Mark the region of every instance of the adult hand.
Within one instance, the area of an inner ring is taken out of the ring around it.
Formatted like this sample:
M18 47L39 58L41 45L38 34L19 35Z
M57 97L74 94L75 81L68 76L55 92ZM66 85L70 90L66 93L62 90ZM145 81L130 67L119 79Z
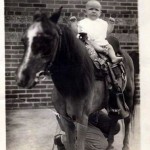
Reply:
M77 22L77 18L74 16L72 16L72 18L71 16L69 20L72 22Z
M74 16L73 15L70 19L70 26L72 30L73 30L76 35L78 34L78 25L77 18Z
M115 24L115 18L110 17L108 21L110 24Z

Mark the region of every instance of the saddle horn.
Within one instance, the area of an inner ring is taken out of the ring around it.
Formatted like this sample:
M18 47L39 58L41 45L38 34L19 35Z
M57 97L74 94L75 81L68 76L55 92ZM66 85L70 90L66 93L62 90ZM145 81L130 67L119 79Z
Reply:
M61 14L62 9L63 7L62 6L58 9L59 10L55 12L51 15L50 20L55 23L57 23Z

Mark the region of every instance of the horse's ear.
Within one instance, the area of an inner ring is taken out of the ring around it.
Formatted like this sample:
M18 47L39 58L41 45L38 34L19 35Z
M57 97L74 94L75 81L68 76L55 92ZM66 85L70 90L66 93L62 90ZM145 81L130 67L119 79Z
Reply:
M57 23L61 14L62 8L64 7L61 6L58 11L53 13L50 18L51 21L55 23Z
M33 20L33 21L37 21L41 16L41 12L38 10L37 10L34 15Z

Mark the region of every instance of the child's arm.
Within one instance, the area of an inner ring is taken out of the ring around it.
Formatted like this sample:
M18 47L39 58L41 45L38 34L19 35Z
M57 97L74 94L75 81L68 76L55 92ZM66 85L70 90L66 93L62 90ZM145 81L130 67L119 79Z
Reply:
M108 34L112 33L113 29L114 31L115 19L110 17L108 21L108 25L107 34Z

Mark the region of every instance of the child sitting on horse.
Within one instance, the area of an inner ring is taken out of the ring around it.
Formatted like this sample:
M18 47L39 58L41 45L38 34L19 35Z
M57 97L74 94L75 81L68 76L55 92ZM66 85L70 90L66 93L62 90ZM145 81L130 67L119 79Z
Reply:
M106 21L105 21L99 18L101 14L101 11L102 7L99 1L95 0L89 0L86 4L86 11L85 9L86 14L86 18L78 22L77 23L77 19L74 17L70 18L71 23L71 27L75 33L84 35L84 37L86 33L87 37L85 41L87 49L91 59L92 59L94 64L95 64L96 68L100 69L104 67L101 65L103 65L105 61L99 57L98 53L105 53L105 55L108 55L111 60L112 63L116 64L123 60L123 57L117 57L113 48L108 42L106 39L107 35L113 31L114 26L111 21L114 21L111 19L108 24ZM126 107L124 107L123 103L121 109L123 113L122 112L122 117L124 118L128 116L129 113L126 111ZM122 98L120 101L120 103L124 102ZM118 89L118 86L114 87L116 88L117 87ZM114 82L114 81L115 80L111 81Z
M82 33L86 33L87 35L86 46L88 50L88 52L91 58L94 62L99 62L101 65L101 60L98 55L97 52L100 53L104 53L109 56L110 60L111 58L112 63L119 63L124 58L120 57L117 57L113 48L108 42L106 39L107 33L109 29L108 27L108 23L105 21L99 18L101 14L102 5L96 0L91 0L86 3L86 7L85 12L87 17L77 23L77 20L74 18L76 17L70 18L72 28L76 31L74 32ZM75 21L72 21L73 20Z

